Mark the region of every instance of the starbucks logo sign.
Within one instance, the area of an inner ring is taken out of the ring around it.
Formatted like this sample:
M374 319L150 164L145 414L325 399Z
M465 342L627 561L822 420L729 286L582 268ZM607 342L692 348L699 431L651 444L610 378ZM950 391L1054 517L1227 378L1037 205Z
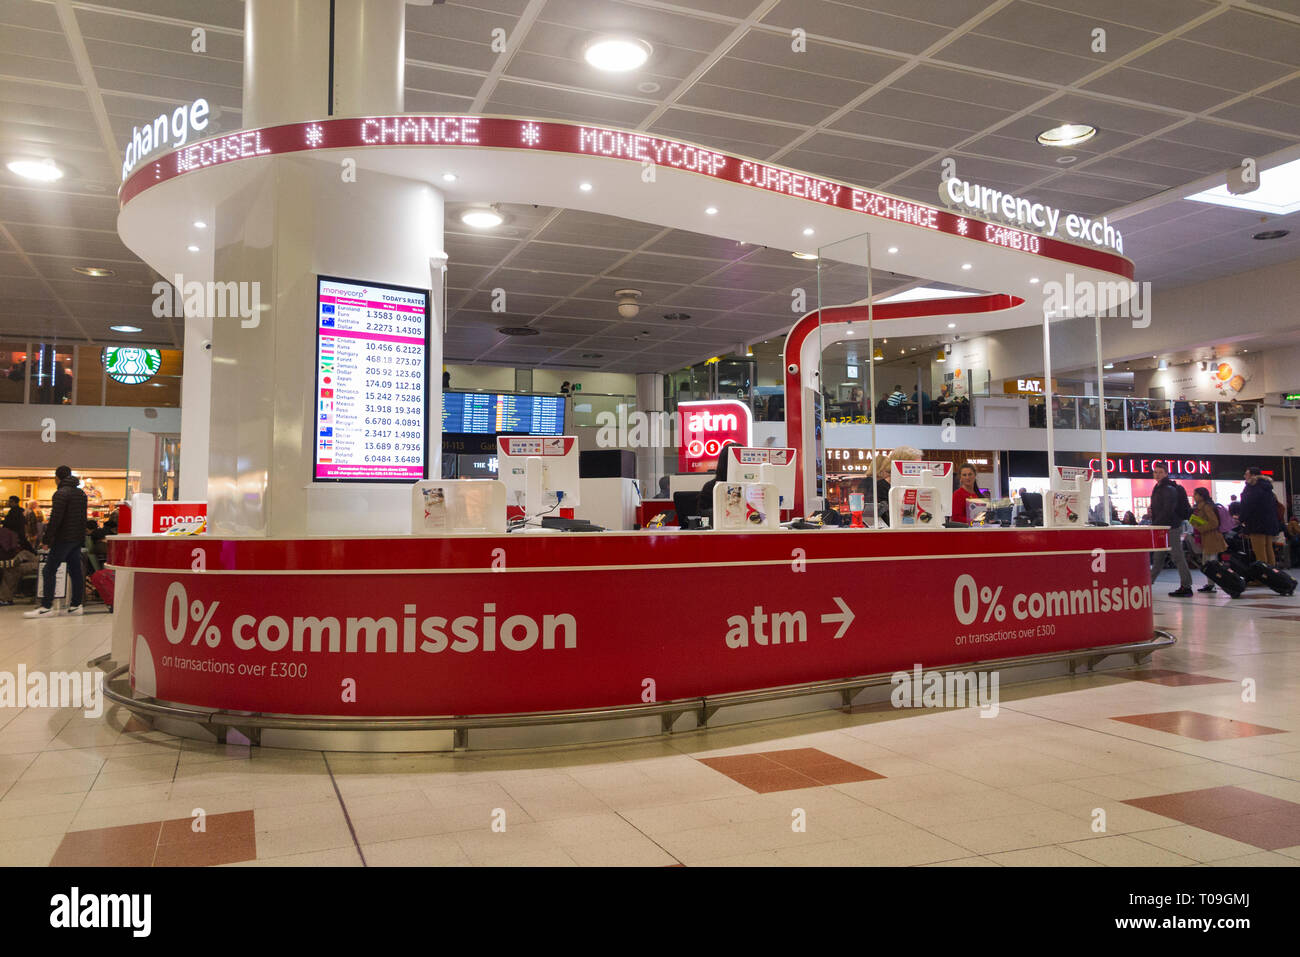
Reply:
M116 381L125 384L140 384L153 377L159 370L161 361L160 350L128 347L108 347L103 350L102 361L109 376Z

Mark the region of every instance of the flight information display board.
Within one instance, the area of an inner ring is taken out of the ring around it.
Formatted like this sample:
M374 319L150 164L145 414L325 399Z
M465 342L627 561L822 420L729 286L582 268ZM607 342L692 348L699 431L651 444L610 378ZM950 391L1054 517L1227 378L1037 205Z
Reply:
M452 392L443 392L442 429L444 433L479 434L512 433L555 436L564 434L564 420L565 400L563 395L529 395L519 394Z
M425 478L428 453L427 409L428 405L429 307L428 290L318 276L316 375L316 418L313 477L315 481L414 482Z

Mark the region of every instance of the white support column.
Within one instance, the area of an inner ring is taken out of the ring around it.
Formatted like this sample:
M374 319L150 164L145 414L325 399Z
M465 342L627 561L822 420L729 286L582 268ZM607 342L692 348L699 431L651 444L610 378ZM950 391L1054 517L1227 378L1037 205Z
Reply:
M657 427L664 404L664 377L660 374L638 374L635 379L636 399L636 411L645 415L651 424L647 437L648 445L635 449L637 461L637 474L643 498L656 498L659 477L674 470L666 467L666 454L664 445L673 438L671 430L664 430L662 436Z
M1106 410L1105 405L1104 372L1101 337L1100 312L1098 312L1095 321L1096 354L1098 381L1097 388L1099 411L1099 432L1101 471L1103 487L1103 520L1109 525L1111 521L1111 509L1108 480Z

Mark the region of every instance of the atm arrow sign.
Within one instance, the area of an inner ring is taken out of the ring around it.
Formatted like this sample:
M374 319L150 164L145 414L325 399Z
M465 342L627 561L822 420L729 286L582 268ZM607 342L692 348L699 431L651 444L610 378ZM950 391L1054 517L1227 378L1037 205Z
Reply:
M831 596L843 613L837 614L822 614L821 619L822 623L840 622L840 626L833 638L838 639L842 637L855 619L855 615L847 604L839 596Z

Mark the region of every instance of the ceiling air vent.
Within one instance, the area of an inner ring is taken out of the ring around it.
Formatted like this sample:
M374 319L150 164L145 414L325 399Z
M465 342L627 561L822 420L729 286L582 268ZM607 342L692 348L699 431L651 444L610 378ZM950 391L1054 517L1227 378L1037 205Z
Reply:
M514 327L500 327L497 331L503 335L521 337L536 336L540 334L538 330L530 327L523 327L518 326Z

